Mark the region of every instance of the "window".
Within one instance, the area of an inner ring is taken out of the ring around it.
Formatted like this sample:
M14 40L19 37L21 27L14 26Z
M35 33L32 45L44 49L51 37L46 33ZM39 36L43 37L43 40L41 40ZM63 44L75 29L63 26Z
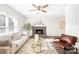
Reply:
M11 19L10 17L9 19L9 31L13 31L14 29L14 24L12 20Z
M15 30L16 27L14 26L17 26L17 23L15 19L10 17L8 17L4 15L1 15L0 13L0 34L3 33L16 31Z
M5 21L5 16L4 15L0 15L0 33L3 32L5 32L5 27L6 29L5 24L6 26Z

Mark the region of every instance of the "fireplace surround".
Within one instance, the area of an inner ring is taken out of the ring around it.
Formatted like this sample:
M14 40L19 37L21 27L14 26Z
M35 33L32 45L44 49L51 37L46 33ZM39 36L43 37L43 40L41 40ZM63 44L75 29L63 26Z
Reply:
M46 35L46 26L32 26L32 33L33 37L35 34L39 34L39 36L45 37Z

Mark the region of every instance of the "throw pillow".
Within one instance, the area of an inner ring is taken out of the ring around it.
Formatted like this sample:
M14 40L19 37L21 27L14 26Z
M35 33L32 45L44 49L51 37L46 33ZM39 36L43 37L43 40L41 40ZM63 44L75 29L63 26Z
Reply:
M27 36L28 34L28 32L24 31L22 31L21 35L23 36Z
M21 38L21 33L19 32L15 33L13 33L11 37L12 40L17 40Z

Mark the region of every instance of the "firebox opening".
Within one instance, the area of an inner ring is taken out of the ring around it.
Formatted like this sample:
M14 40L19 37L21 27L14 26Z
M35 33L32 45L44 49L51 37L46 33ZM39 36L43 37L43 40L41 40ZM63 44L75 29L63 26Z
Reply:
M43 30L41 29L36 29L36 34L43 34Z

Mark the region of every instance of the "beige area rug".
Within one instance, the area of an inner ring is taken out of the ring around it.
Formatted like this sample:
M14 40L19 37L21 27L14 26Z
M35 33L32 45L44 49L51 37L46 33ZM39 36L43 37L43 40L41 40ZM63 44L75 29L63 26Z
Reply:
M33 42L34 39L32 38L27 41L29 42L26 42L22 48L16 53L19 54L58 54L55 48L53 46L53 49L49 49L44 51L40 53L37 53L33 52L33 50L31 46L32 46Z

